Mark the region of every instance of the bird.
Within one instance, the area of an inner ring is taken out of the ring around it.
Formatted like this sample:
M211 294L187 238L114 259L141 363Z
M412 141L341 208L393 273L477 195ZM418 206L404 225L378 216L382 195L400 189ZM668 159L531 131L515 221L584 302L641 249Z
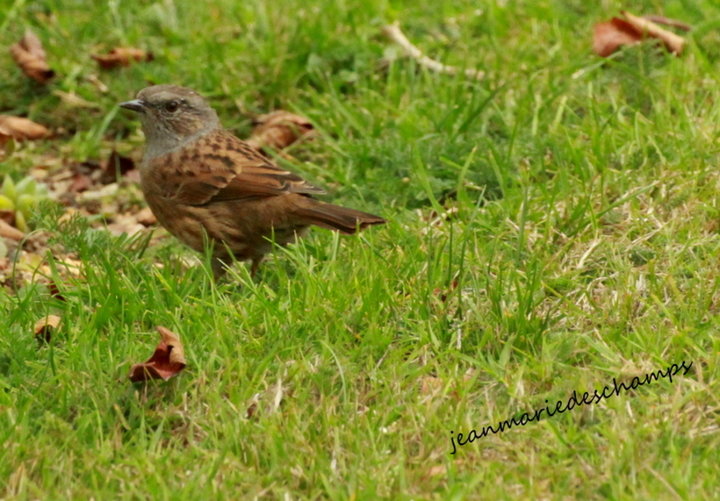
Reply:
M350 234L371 225L385 224L386 220L379 216L318 200L315 196L325 194L323 190L309 183L297 174L280 167L260 151L223 128L216 112L202 95L190 88L164 84L147 87L138 92L135 99L120 103L121 107L138 113L146 141L146 146L140 168L140 186L148 205L160 224L185 245L201 253L210 245L212 270L216 278L222 277L233 260L251 261L251 275L255 276L259 266L274 244L287 245L305 234L311 225Z

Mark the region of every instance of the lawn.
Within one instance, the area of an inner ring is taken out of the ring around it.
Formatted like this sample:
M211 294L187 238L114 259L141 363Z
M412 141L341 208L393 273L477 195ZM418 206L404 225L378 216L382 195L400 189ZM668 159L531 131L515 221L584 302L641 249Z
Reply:
M197 256L158 228L123 237L104 229L112 214L68 218L61 203L43 204L29 224L48 243L15 255L0 291L0 496L7 499L514 499L713 499L720 486L720 383L718 379L720 311L720 34L720 6L709 0L636 1L629 7L637 14L662 14L691 24L686 50L678 58L647 42L602 59L592 53L592 28L627 6L617 1L554 0L418 2L385 0L173 1L0 0L0 113L27 117L52 129L53 138L6 146L0 173L19 180L42 167L51 172L107 159L113 149L139 162L144 142L136 116L116 106L152 82L190 86L208 97L227 129L247 138L255 115L283 108L311 119L317 137L293 146L278 161L329 192L324 199L380 215L389 223L348 237L317 228L299 244L275 250L255 278L239 263L225 280L214 283L207 256ZM593 403L458 445L454 439L578 395L672 367L672 363L692 368ZM130 365L148 359L158 340L158 324L178 333L184 345L187 369L168 381L130 383ZM56 77L44 87L24 77L6 51L28 27L42 40ZM424 70L381 33L394 20L422 51L443 63L486 72L482 80ZM153 51L154 60L103 71L91 57L121 45ZM101 202L142 209L142 195L127 180ZM63 318L47 343L33 338L33 324L49 313Z

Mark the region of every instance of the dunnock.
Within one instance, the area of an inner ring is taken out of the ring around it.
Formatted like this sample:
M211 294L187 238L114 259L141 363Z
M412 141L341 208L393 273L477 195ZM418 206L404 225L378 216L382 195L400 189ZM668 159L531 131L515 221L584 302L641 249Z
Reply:
M135 99L119 105L139 113L147 144L140 171L142 190L148 204L162 226L188 246L201 253L207 241L212 245L214 273L220 276L233 255L237 260L252 260L251 273L255 273L259 264L274 242L285 245L304 233L308 226L314 225L350 234L369 225L385 223L381 217L316 200L313 195L325 193L290 171L280 168L250 145L223 129L216 113L199 94L190 89L171 85L156 85L141 90Z

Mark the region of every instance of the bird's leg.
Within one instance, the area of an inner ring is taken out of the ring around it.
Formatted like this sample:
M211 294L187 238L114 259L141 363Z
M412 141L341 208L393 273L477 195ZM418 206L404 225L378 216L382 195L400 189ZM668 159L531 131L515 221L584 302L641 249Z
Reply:
M263 256L259 256L261 257L256 257L252 259L251 267L250 271L251 277L255 277L260 265L263 260Z
M226 264L219 258L213 256L211 263L212 268L215 281L218 280L224 276L227 270Z

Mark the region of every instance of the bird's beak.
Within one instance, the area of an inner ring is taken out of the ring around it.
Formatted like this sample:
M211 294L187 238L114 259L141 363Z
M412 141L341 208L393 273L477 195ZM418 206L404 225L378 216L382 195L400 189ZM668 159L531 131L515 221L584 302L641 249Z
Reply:
M137 99L125 102L119 104L119 106L130 110L138 112L142 112L145 108L145 104L142 100Z

